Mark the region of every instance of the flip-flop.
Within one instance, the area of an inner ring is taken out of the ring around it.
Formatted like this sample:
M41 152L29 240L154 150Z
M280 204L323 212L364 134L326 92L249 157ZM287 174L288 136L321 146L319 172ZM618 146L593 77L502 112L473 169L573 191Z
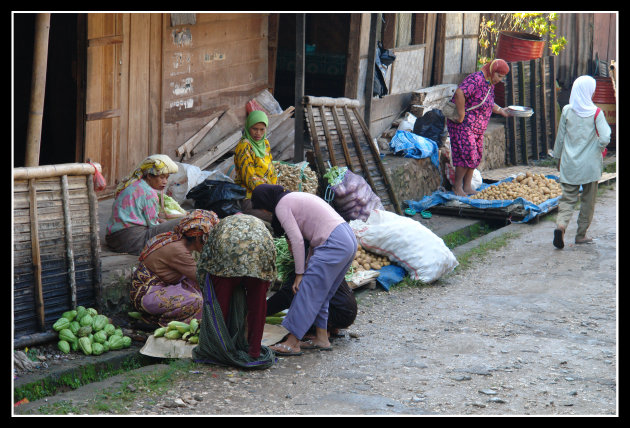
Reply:
M582 240L577 241L576 239L575 244L588 244L593 243L593 239L591 238L586 238Z
M558 228L554 230L554 234L553 245L557 248L561 249L564 248L563 235L563 231Z
M306 341L300 342L300 348L302 349L309 350L326 351L330 351L332 350L332 346L325 347L315 344L312 340L308 340Z
M295 352L292 347L280 343L270 346L270 349L272 349L276 355L281 356L298 356L303 355L303 351L299 351ZM287 350L285 351L280 351L272 348L277 347Z

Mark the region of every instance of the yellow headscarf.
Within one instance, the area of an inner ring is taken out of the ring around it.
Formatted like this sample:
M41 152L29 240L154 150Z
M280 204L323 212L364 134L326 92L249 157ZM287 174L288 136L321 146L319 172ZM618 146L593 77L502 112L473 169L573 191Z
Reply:
M176 173L178 170L177 164L166 155L162 154L155 154L144 159L136 168L133 172L122 180L117 187L115 193L116 198L120 192L136 181L142 178L146 174L159 175Z

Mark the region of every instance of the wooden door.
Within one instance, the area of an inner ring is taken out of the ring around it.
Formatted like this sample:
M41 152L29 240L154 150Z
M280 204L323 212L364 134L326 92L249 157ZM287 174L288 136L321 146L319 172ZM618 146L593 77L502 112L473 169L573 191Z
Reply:
M162 14L151 14L89 13L87 17L87 61L86 82L85 157L101 164L104 177L107 181L107 189L99 193L100 198L111 196L120 180L130 173L139 162L150 154L159 153L161 148L160 112Z

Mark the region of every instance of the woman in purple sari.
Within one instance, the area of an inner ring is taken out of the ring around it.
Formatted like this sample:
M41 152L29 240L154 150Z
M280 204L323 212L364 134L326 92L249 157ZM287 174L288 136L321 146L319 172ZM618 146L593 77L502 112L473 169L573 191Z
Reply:
M464 79L455 92L451 101L455 103L459 117L458 121L447 120L447 126L450 138L452 161L455 168L455 177L453 187L454 193L459 196L466 196L476 193L471 184L474 169L481 163L483 151L483 137L492 112L505 117L511 116L508 112L494 103L494 86L505 78L509 70L509 66L504 60L496 59L485 65L480 71L473 73Z

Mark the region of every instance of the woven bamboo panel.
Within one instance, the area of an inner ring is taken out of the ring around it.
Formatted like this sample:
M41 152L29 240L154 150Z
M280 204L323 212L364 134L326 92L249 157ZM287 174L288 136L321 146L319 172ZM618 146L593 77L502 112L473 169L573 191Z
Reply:
M98 222L94 222L90 211L94 209L89 192L93 192L92 175L59 175L49 177L14 180L13 207L13 263L14 267L13 286L14 303L13 310L15 338L49 329L62 313L78 305L92 307L96 305L97 288L100 282L100 256L98 246L93 242L94 234L98 235ZM67 192L63 191L63 176L67 181ZM35 201L37 209L33 211L31 197ZM41 282L41 299L39 288ZM35 228L37 236L33 236ZM67 216L64 210L66 204Z

